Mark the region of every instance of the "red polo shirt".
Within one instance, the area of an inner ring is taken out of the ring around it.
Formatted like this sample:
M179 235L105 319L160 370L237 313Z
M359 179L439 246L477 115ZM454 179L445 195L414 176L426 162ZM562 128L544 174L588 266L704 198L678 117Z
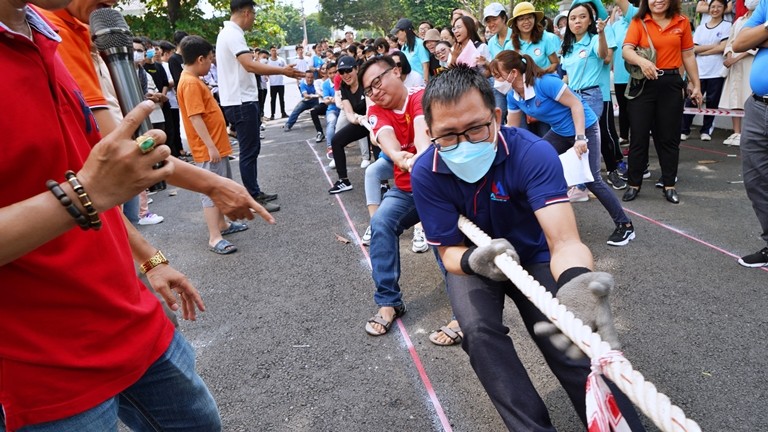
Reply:
M103 228L99 231L85 231L75 228L0 268L0 403L5 411L7 428L12 431L26 425L61 419L94 407L133 384L168 347L174 332L173 326L165 316L158 301L137 278L120 211L115 208L101 213ZM0 167L6 181L0 183L0 209L47 191L45 180L63 181L66 169L79 170L99 136L91 112L75 82L56 53L58 36L33 10L27 9L27 16L33 29L34 42L0 26L0 69L3 73L0 107L0 130L3 134Z

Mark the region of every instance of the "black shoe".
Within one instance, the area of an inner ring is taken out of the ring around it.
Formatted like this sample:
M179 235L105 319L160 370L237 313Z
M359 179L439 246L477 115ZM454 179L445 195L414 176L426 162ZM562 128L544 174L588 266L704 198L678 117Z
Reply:
M607 242L608 245L617 246L623 246L629 243L629 241L635 239L635 233L634 228L631 224L628 226L623 223L619 223L615 230L609 238Z
M759 267L768 266L768 247L766 247L761 250L752 254L741 257L738 261L739 264L746 267L756 268Z
M275 119L274 115L270 116L269 119L270 121L275 120Z
M329 194L337 194L343 192L348 191L353 189L351 182L347 179L341 179L336 181L333 187L329 190Z
M282 118L289 118L289 115L284 113L282 114Z
M663 193L667 201L674 204L679 204L679 198L675 188L671 188L669 189L665 189Z
M278 198L278 194L272 194L264 193L263 191L253 198L256 199L254 200L267 202L275 200Z
M628 202L636 199L639 193L639 188L634 188L636 187L629 186L627 190L624 194L622 198L622 201Z
M270 213L279 211L281 207L277 204L270 202L269 202L262 200L255 200Z

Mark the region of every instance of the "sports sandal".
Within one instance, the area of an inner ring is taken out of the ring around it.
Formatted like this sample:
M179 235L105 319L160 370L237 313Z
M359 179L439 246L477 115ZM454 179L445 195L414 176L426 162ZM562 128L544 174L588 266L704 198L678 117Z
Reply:
M450 346L461 343L463 339L463 334L459 326L450 327L444 326L429 335L429 340L433 343L440 346ZM441 332L449 338L450 338L450 342L444 342L439 340L438 337Z
M221 231L221 235L227 235L243 231L248 229L248 226L244 223L242 223L231 221L227 229Z
M392 321L387 321L378 313L368 320L365 327L365 331L372 336L380 336L385 334L389 331L394 320L404 315L406 311L405 303L394 307L395 311L395 314ZM375 330L372 326L372 324L378 324L384 327L384 331L380 333Z
M222 238L215 246L209 246L209 250L217 254L224 255L236 252L237 248L230 242Z

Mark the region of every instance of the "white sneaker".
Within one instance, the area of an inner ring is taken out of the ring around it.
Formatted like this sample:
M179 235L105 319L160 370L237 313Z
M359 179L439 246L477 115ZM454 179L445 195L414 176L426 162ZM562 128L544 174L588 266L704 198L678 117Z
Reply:
M147 203L147 205L151 204L155 201L151 198L148 198Z
M140 225L154 225L163 222L164 218L164 217L152 213L148 213L138 221L139 226Z
M363 160L362 161L360 167L364 169L368 167L371 163L369 160L365 159Z
M569 201L573 203L576 202L587 202L589 199L589 195L586 190L582 190L575 186L572 186L568 191Z
M689 135L685 134L682 134L681 132L680 136L680 140L682 141L686 141L688 139Z
M702 133L700 137L701 141L711 141L712 139L711 135L706 133Z
M329 164L329 168L333 169L337 167L336 166L335 159L331 159L331 160Z
M424 235L423 229L415 227L413 231L412 248L413 253L421 253L425 252L429 249L429 245L427 244L426 239Z
M724 140L723 144L729 146L739 146L740 144L740 134L736 133L735 133L731 135L725 140Z
M366 229L361 239L361 244L368 246L370 245L372 232L371 234L371 226L369 225Z

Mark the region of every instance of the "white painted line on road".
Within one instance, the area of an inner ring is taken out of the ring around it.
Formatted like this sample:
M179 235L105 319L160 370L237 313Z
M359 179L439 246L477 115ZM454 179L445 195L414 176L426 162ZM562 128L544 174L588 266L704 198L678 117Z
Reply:
M396 322L421 380L429 397L429 399L436 413L445 432L452 432L452 428L450 423L435 392L430 380L415 348L411 341L408 331L399 317ZM366 258L369 268L371 267L370 256L366 247L362 244L361 239L349 214L340 196L342 194L336 194L335 197L339 206L344 215L355 238L357 244ZM327 172L323 160L310 142L310 140L306 140L305 142L313 153L320 166L322 171L328 182L329 186L333 186L333 182Z

